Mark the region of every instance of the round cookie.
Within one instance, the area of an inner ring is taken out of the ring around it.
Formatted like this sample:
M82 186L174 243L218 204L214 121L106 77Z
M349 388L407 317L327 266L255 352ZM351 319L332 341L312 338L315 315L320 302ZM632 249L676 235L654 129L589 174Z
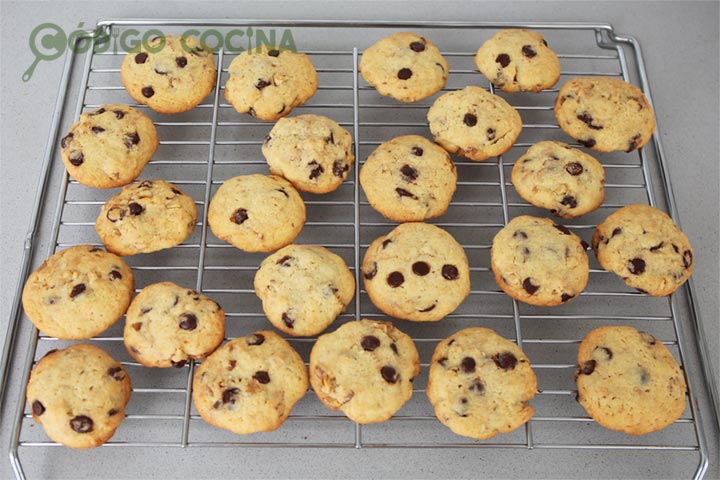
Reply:
M388 234L373 241L366 252L362 267L365 288L373 304L383 312L396 318L415 321L438 321L454 311L470 293L470 275L467 257L462 247L449 233L434 225L423 223L406 223L398 226Z
M630 152L645 145L651 138L656 126L653 110L643 92L636 86L619 79L607 77L579 77L566 82L559 91L554 108L555 115L563 131L584 146L600 152L622 151Z
M157 149L159 142L156 129L151 119L143 113L129 106L112 104L103 106L93 111L82 114L77 122L72 125L61 141L61 158L69 174L83 185L98 188L110 188L126 185L138 177Z
M246 252L266 252L273 251L293 242L300 233L304 225L306 217L305 205L299 193L282 177L254 174L231 178L223 183L211 200L208 213L208 221L212 231L217 237Z
M550 49L540 33L525 29L506 29L496 33L479 48L475 57L475 64L483 75L496 86L506 92L517 92L524 91L537 92L550 88L556 84L560 76L560 63L554 51Z
M591 331L580 344L578 354L578 367L575 377L578 389L578 401L593 419L606 428L634 435L639 435L661 430L680 418L685 409L686 403L685 399L686 385L680 368L670 352L661 342L651 335L627 326L605 326Z
M193 381L193 401L198 412L208 424L240 434L246 434L275 430L286 420L295 404L305 395L308 387L307 369L303 360L290 344L272 331L259 331L226 343L203 361L197 369Z
M392 417L412 396L414 379L420 372L419 354L411 338L394 327L392 323L368 320L360 320L346 323L335 331L319 337L311 352L310 361L310 382L319 399L331 410L340 410L349 418L357 423L366 424L382 422Z
M97 447L111 438L125 417L125 408L131 396L131 380L124 368L102 349L90 344L78 344L67 348L49 353L39 361L31 373L26 392L26 398L35 421L42 425L47 435L54 441L71 448L82 449Z
M298 190L315 193L326 193L336 190L348 176L355 159L352 146L353 142L350 133L328 117L308 114L294 117L281 119L276 123L263 143L262 152L268 163L271 174L282 176L293 184Z
M205 358L223 342L225 316L224 312L216 302L195 290L184 288L170 282L162 282L147 286L134 298L127 312L124 333L124 343L130 355L141 364L148 367L183 367L187 360Z
M329 326L354 298L356 284L354 276L341 257L323 247L310 245L296 245L292 244L283 248L263 260L254 278L254 286L256 294L262 301L264 311L269 321L278 329L291 336L310 336L319 334Z
M653 296L664 296L669 295L686 282L692 273L694 266L694 255L692 247L687 237L675 224L669 216L657 208L642 204L624 206L608 216L597 228L592 239L592 245L599 263L603 268L616 274L629 286Z
M156 112L168 114L184 112L192 109L208 96L215 86L216 70L213 53L210 48L191 36L168 35L154 38L138 46L139 51L130 52L125 56L121 68L121 78L127 92L139 104L148 106Z
M581 239L563 226L555 224L552 220L524 215L514 218L494 236L491 251L491 266L495 280L502 290L514 299L533 305L544 306L555 306L569 301L578 296L586 287L589 274L589 262L586 252L586 245Z
M512 170L511 180L519 195L529 203L548 210L554 215L564 218L573 218L596 210L605 199L605 171L601 164L593 157L577 149L572 148L562 142L542 141L530 147L524 155L517 159Z
M439 97L428 111L427 117L431 132L437 142L449 152L458 154L476 161L480 161L502 154L511 148L519 136L522 129L522 121L519 113L502 98L492 94L480 87L470 86L463 89L447 93Z
M197 210L193 198L189 196L178 187L163 180L146 180L124 187L121 192L108 200L102 208L95 225L96 231L108 250L119 255L125 256L152 252L176 246L188 238L193 231L197 220Z
M294 107L303 104L315 94L318 84L318 78L315 68L306 54L264 45L256 49L248 50L237 56L230 64L228 70L229 76L225 88L225 99L240 113L249 113L260 120L276 120L290 113Z
M378 146L369 156L360 171L359 177L361 184L371 206L385 217L399 222L418 221L437 217L445 213L456 189L457 177L456 168L445 149L416 134L397 137Z
M438 49L429 39L411 32L399 32L380 40L363 52L359 65L360 72L365 80L382 95L391 97L403 102L412 102L426 98L440 91L445 85L449 71L449 65Z
M122 317L130 303L134 289L134 278L132 270L121 258L98 247L87 245L79 245L60 251L49 258L29 276L23 288L22 297L23 308L30 319L40 331L46 335L62 339L75 340L88 339L101 333Z
M529 421L534 413L533 407L528 404L537 391L537 380L528 358L518 346L487 328L474 327L464 329L443 340L437 345L431 360L426 392L438 419L456 434L482 440L491 438L498 434L512 431Z

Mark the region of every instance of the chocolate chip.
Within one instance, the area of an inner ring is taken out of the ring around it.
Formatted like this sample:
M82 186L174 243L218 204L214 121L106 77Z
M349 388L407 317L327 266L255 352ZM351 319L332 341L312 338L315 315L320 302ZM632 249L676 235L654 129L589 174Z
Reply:
M620 227L616 227L612 232L611 234L611 238L622 233L622 229Z
M504 352L494 355L492 358L495 364L500 368L504 370L510 370L514 369L517 363L517 359L513 353L509 352Z
M391 239L387 239L382 242L382 246L383 250L386 249L389 244L393 242L392 241Z
M185 312L179 316L179 327L184 330L189 330L191 331L197 329L197 319L196 315L190 312Z
M289 266L289 262L292 258L291 256L287 255L285 256L284 256L279 260L275 263L277 264L285 267Z
M385 365L381 369L381 374L384 380L389 383L394 385L399 379L399 375L393 367Z
M141 315L147 314L149 312L153 310L153 307L144 307L142 308L141 309Z
M233 223L240 225L248 219L249 217L246 209L242 208L238 208L232 215L230 219Z
M373 351L380 346L381 342L377 337L370 335L364 336L361 340L361 344L362 348L366 351L372 352Z
M444 367L446 366L446 363L448 359L448 357L442 357L437 360L437 363Z
M142 327L142 323L140 322L136 322L131 325L134 330L136 331L140 331Z
M176 362L172 360L171 361L171 365L176 368L183 368L186 364L187 363L186 360L183 360Z
M606 347L600 346L599 346L594 349L596 350L600 350L603 356L605 356L607 360L611 360L613 358L613 354L612 350Z
M363 273L365 279L370 280L376 276L377 272L377 263L373 261L373 267L370 271L364 272Z
M414 145L411 149L411 153L416 156L422 156L424 152L424 151L421 147L415 146Z
M412 266L413 273L417 274L415 275L423 276L427 275L430 271L430 266L426 262L420 261L419 262L415 262Z
M252 378L262 384L267 384L271 381L269 375L267 371L257 371L253 376Z
M141 52L136 55L134 60L136 64L144 64L148 58L148 54L145 52Z
M69 156L69 161L72 165L77 166L79 166L84 163L84 155L81 151L78 150L71 152Z
M108 368L107 373L112 378L117 381L121 381L125 379L125 375L124 370L119 366L115 366L117 367L112 367Z
M532 57L536 56L536 52L531 45L524 45L522 48L522 53L525 57L530 58L534 58Z
M400 188L399 187L395 189L396 193L401 197L409 197L413 199L417 200L417 197L406 189Z
M448 264L444 264L441 270L441 273L444 278L448 280L456 280L459 276L459 272L456 266Z
M652 335L646 332L640 331L639 333L642 340L646 343L650 345L655 345L657 341L657 339Z
M43 404L38 400L34 400L31 407L32 409L33 415L38 416L40 416L45 412L45 408Z
M311 170L309 177L310 181L318 177L324 172L324 168L315 161L309 163L309 165L316 165L318 166Z
M528 277L524 279L522 284L524 289L529 295L534 295L532 294L536 293L539 288L539 286L534 285L531 278L529 277Z
M155 68L154 70L156 74L161 75L166 75L169 73L166 71L162 71Z
M111 222L115 223L116 221L121 220L124 218L125 214L125 210L119 207L112 207L114 208L110 208L106 214L106 218Z
M406 164L401 167L400 171L403 177L406 182L412 182L416 180L418 176L417 170L409 165ZM422 156L422 150L420 154Z
M411 78L413 73L411 69L407 68L403 68L398 71L397 77L402 80L406 80L410 78Z
M513 234L513 238L518 239L523 239L523 240L528 238L528 235L523 231L515 231Z
M235 404L236 400L235 396L241 392L237 387L233 387L224 390L222 394L222 404Z
M61 141L61 147L63 148L67 148L72 141L74 137L74 133L68 133Z
M280 188L275 190L278 191L282 193L286 198L289 198L289 194L287 192L284 188Z
M338 160L336 160L333 164L333 173L336 177L340 178L344 178L345 174L349 169L349 165L345 165L342 161Z
M236 366L237 365L237 361L234 359L230 359L232 360L229 360L227 369L228 371L232 371Z
M425 43L417 41L410 43L410 49L414 51L415 52L421 52L425 50Z
M391 287L396 288L402 285L404 281L404 277L402 273L397 271L393 271L395 272L390 273L387 278L387 282Z
M334 144L334 135L333 131L330 131L330 134L326 137L325 138L325 142L328 144Z
M501 67L504 68L508 66L510 62L510 58L508 54L502 53L495 58L496 63L500 63Z
M396 354L400 354L399 353L396 343L392 342L390 345L391 350Z
M184 68L187 64L187 58L183 56L179 57L176 57L175 61L177 66L180 68Z
M576 116L576 118L584 123L591 129L598 130L602 130L604 126L600 126L593 123L594 119L590 113L588 112L584 112Z
M103 107L100 108L90 113L88 113L88 116L96 116L102 114L106 112L106 109Z
M258 346L264 343L265 339L264 335L259 333L254 333L252 334L251 334L246 337L246 341L247 345L252 346Z
M271 85L271 82L260 79L259 79L255 86L257 89L261 90L266 87Z
M171 188L172 193L174 193L176 195L183 195L183 192L175 188Z
M70 425L73 430L78 433L89 433L93 431L94 424L93 420L89 417L84 415L76 416L70 420Z
M86 291L86 286L83 282L74 286L69 294L70 298L73 298L81 294Z
M646 264L644 260L640 258L636 257L628 261L627 267L630 273L635 275L639 275L645 272Z
M117 119L121 119L124 118L125 114L122 110L114 110L114 112L116 116Z
M113 270L109 273L109 277L110 281L119 280L117 279L122 279L122 274L117 270Z
M484 386L483 382L478 379L473 382L473 383L469 388L469 390L477 394L483 394L485 390L485 386Z
M564 292L561 296L561 302L564 303L574 298L576 296L565 293Z
M465 357L460 361L460 366L463 372L466 373L471 373L475 371L476 367L476 363L474 359L470 357Z
M693 260L693 256L692 251L686 249L683 253L682 257L683 261L683 264L686 269L690 267L692 264Z
M634 150L638 147L640 140L641 142L642 136L638 134L637 134L630 139L626 153L632 152Z
M293 329L295 320L291 317L289 316L287 312L286 312L282 314L282 319L285 324L288 328Z
M138 203L134 202L132 202L128 204L129 211L131 215L136 216L141 214L145 210L143 206Z
M654 252L658 250L664 246L664 242L662 241L659 243L649 248L650 252Z
M566 164L565 169L569 174L573 176L577 176L583 173L584 169L582 165L580 163L574 162L573 162Z
M545 39L542 39L542 41L543 45L547 47L548 45L548 44Z
M491 141L495 139L496 137L496 131L492 128L489 127L486 131L486 134L488 141Z
M570 208L576 208L577 206L577 201L575 197L570 195L565 195L562 199L560 203Z
M119 413L119 410L114 408L109 410L108 410L107 414L109 415L107 416L113 416Z
M558 230L564 234L566 235L570 235L571 234L570 230L563 226L562 225L554 224L553 226Z
M278 57L280 53L280 51L276 49L273 49L268 51L268 55L274 57Z
M463 121L466 126L472 127L476 125L477 123L477 119L476 115L470 113L466 113L463 118Z
M124 144L128 149L133 147L133 146L138 144L140 142L140 138L138 134L135 132L134 133L126 134L124 137Z
M148 86L142 88L141 92L144 97L148 98L152 97L155 93L154 89L150 86Z
M432 305L426 308L418 310L418 312L422 313L426 313L431 311L435 309L436 305L437 304L432 304Z
M153 182L151 181L146 180L141 182L137 185L138 190L140 188L152 188L153 186Z
M578 143L588 148L595 146L596 142L594 138L587 138L589 139L581 140L579 138Z
M580 368L579 374L580 373L585 375L589 375L593 373L595 369L596 365L596 361L594 360L587 360Z

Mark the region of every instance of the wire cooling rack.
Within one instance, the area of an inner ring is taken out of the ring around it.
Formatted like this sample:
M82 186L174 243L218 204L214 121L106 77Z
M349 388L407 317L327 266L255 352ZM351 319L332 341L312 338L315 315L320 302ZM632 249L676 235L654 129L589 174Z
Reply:
M251 48L261 41L291 41L310 56L320 76L317 94L292 114L313 113L330 116L351 132L359 165L381 143L396 136L413 133L430 137L425 115L435 97L413 104L401 104L378 94L357 73L363 49L394 31L413 30L435 41L451 65L446 92L474 83L507 99L522 115L524 129L516 145L504 155L481 163L455 157L459 178L457 191L448 213L432 222L451 232L465 247L471 266L472 293L458 310L439 323L394 322L414 338L421 355L421 369L411 401L387 423L362 427L323 407L311 389L279 431L241 437L205 424L192 406L190 392L195 363L176 369L147 369L130 360L122 344L122 321L92 341L123 362L133 381L133 394L126 419L110 442L96 451L109 455L117 447L267 447L430 448L515 449L518 462L532 463L537 451L591 450L604 463L625 451L660 451L691 476L703 477L709 458L695 398L697 372L686 372L689 382L687 409L681 419L663 431L637 438L609 431L595 424L577 403L573 378L578 343L589 330L605 324L627 324L653 333L665 343L685 369L687 355L699 355L701 368L708 368L690 282L671 298L651 298L631 289L599 267L590 251L591 271L587 290L575 301L553 308L534 307L513 301L499 290L489 269L489 251L494 233L519 214L548 215L522 201L508 179L514 161L534 143L546 139L570 142L558 126L552 111L557 87L537 94L497 92L474 67L475 49L500 28L522 27L540 30L560 58L563 72L558 86L574 76L605 75L633 82L651 96L638 43L631 37L617 35L609 25L560 24L419 23L228 20L106 20L79 41L86 53L67 56L31 229L0 375L4 387L11 349L26 349L9 454L15 477L25 478L25 467L55 445L34 422L23 396L30 369L47 351L70 344L32 331L28 345L15 345L19 323L30 324L20 309L19 292L29 271L38 233L50 232L49 251L39 254L35 265L56 251L79 243L100 244L93 228L98 209L115 192L84 187L63 173L56 146L62 133L82 113L106 103L127 103L150 114L159 130L160 148L143 173L142 179L163 178L179 185L194 197L200 214L194 234L174 249L127 258L135 273L137 289L164 279L202 291L219 302L226 310L228 339L268 326L251 284L262 255L243 253L212 236L205 220L209 201L222 182L237 175L268 171L259 147L272 125L235 112L222 97L233 47ZM534 418L522 429L482 442L456 436L438 422L424 393L430 356L437 342L463 327L486 325L519 344L528 355L539 379ZM199 107L184 114L161 115L133 103L122 87L119 70L125 52L119 41L158 30L166 35L190 30L219 32L204 38L212 45L233 38L215 53L218 72L215 90ZM358 286L354 301L329 330L355 318L385 318L369 301L359 274L362 255L371 241L396 226L373 211L364 197L355 167L349 179L335 192L325 195L302 194L308 206L308 220L298 242L322 244L342 256L354 271ZM658 133L642 151L595 155L607 169L606 201L598 211L564 223L589 243L595 225L617 208L630 203L650 203L676 215ZM307 361L314 338L288 338ZM50 191L58 191L55 204L45 198Z

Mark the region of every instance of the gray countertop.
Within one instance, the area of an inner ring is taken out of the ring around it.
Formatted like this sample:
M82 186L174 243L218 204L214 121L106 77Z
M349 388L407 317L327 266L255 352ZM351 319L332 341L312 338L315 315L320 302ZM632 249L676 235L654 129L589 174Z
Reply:
M445 20L536 22L579 22L610 23L618 33L635 36L642 46L659 125L682 226L694 246L697 260L694 277L699 309L715 373L719 372L718 292L719 196L719 141L718 2L365 2L168 2L1 2L1 128L0 223L1 245L0 336L4 337L21 266L21 257L62 68L62 60L41 62L28 83L20 79L34 58L27 44L31 30L43 22L54 22L69 32L83 22L86 29L102 18L213 18ZM114 472L111 477L125 478L206 477L369 477L443 478L514 477L524 472L510 460L500 469L495 462L485 470L487 457L506 454L490 450L388 450L236 449L188 450L166 449L120 451L111 460L94 452L83 452L82 464L75 463L76 455L64 455L60 449L47 449L47 459L32 466L32 473L38 477L93 478L93 466L102 461L102 471ZM588 471L585 459L595 455L590 451L567 454L561 463L549 464L539 452L535 471L538 477L603 477L603 471ZM628 462L628 477L675 477L681 474L661 454L628 452L615 458ZM718 431L706 418L711 464L708 478L718 478ZM4 408L0 436L0 450L7 451L12 408ZM17 365L13 363L7 404L16 400L19 380ZM11 478L7 460L0 461L0 478Z

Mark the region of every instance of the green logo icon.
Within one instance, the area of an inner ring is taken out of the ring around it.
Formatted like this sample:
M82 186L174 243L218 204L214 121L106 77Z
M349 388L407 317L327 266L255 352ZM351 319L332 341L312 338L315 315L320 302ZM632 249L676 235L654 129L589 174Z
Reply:
M23 73L22 80L25 82L29 81L35 69L40 61L51 61L60 57L64 52L67 45L67 37L65 33L59 26L52 23L43 23L34 28L30 35L29 44L31 50L35 57L29 68Z

